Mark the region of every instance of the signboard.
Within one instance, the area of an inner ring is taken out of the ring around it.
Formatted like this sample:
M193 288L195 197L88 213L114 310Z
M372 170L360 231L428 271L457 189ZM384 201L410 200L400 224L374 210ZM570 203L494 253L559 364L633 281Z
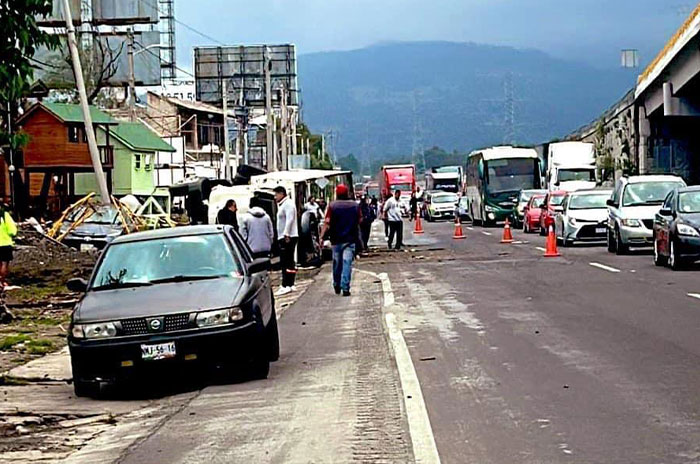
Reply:
M116 25L154 23L159 23L158 0L92 0L93 24L98 25Z
M66 23L63 13L63 0L54 0L52 4L52 11L50 15L45 17L41 16L36 18L37 22L40 26L50 26L65 27ZM75 25L80 24L81 20L81 0L69 0L69 4L71 11L71 16Z
M222 101L222 81L226 80L230 104L253 107L264 107L266 98L265 91L265 63L270 62L270 70L273 107L281 107L280 90L284 89L287 97L287 106L298 106L298 93L295 45L288 44L284 45L270 45L210 47L195 47L195 76L197 100L210 103L217 104Z
M163 81L161 85L161 95L166 97L195 102L196 100L196 90L194 81L185 81L174 80L170 81Z
M104 75L107 79L107 86L116 87L128 86L129 76L128 55L126 39L126 35L111 35L109 36L99 36L94 39L100 42L93 44L95 58L88 63L84 63L84 71L94 77L99 75L105 69ZM34 74L35 79L43 82L50 88L56 89L75 88L74 74L67 58L69 56L64 36L59 49L50 51L43 47L38 48L34 56L36 68ZM134 70L136 85L143 86L158 86L161 82L159 48L161 34L157 31L134 32L134 38L136 43L134 61Z

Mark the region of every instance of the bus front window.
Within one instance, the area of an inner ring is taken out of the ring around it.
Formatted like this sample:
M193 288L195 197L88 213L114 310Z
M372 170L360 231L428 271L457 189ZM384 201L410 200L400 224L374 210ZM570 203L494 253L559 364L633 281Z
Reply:
M489 191L492 193L517 191L525 189L533 189L537 187L536 183L537 177L537 163L530 159L502 159L487 161L487 167Z

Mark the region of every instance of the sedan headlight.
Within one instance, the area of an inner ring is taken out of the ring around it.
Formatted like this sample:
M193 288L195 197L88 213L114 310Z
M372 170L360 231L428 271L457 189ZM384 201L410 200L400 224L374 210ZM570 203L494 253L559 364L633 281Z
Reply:
M484 210L487 212L495 212L496 210L497 209L489 205L485 205Z
M622 219L621 222L623 226L636 228L637 227L641 227L641 224L639 220L633 219Z
M242 320L243 318L243 313L240 308L235 307L231 308L201 312L196 315L196 323L199 328L209 327L226 324Z
M71 332L73 337L77 339L93 339L108 338L116 336L117 332L115 324L112 322L101 322L103 323L83 324L75 324L73 327Z
M677 231L679 235L698 237L700 234L695 228L689 225L685 224L678 224L677 227Z

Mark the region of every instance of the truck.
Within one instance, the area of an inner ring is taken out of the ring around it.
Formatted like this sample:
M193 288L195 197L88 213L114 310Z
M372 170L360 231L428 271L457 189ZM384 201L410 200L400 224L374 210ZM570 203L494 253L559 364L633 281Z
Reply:
M435 167L425 174L425 178L426 184L425 189L429 191L434 190L438 190L451 193L460 193L462 189L462 168L459 166L446 166L442 167Z
M403 213L407 215L409 211L409 202L412 194L416 193L417 188L416 179L416 169L414 165L386 165L381 168L379 176L379 183L382 199L386 199L393 195L396 190L400 190L401 194L400 201Z
M596 161L594 145L590 143L580 142L561 142L550 144L547 151L547 171L546 180L549 191L565 191L570 192L595 188L597 184L596 175Z

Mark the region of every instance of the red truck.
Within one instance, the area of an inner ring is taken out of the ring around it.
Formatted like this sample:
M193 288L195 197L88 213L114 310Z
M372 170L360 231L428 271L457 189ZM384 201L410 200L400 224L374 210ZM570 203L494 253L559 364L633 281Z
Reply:
M411 194L416 192L416 170L414 165L386 165L381 168L379 181L381 194L384 199L388 198L397 190L402 191L402 197L410 198Z

